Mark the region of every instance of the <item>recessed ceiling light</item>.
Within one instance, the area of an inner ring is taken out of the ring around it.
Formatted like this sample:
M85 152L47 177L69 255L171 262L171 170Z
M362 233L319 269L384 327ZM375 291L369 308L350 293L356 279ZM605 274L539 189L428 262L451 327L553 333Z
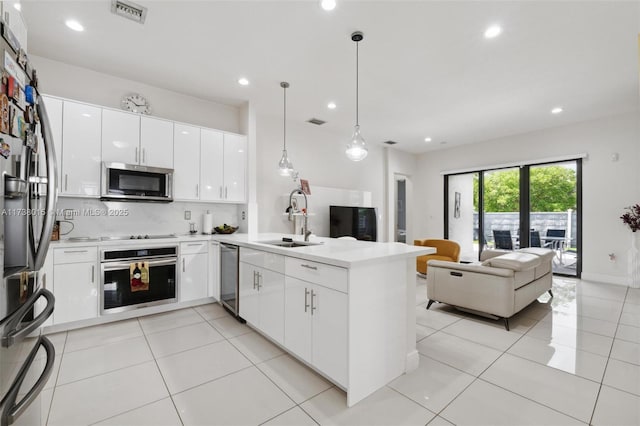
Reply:
M249 85L249 80L246 78L243 77L238 79L238 83L243 86L245 86Z
M16 1L13 5L16 10L21 11L21 3L17 2Z
M336 0L321 0L320 4L323 10L330 11L336 8Z
M337 105L333 102L329 102L327 105L327 108L330 109L336 109Z
M501 34L502 30L501 26L496 25L492 25L486 29L484 33L484 37L488 39L494 38Z
M80 32L84 31L84 27L78 21L71 19L70 19L65 22L65 23L67 27L75 31Z
M432 138L431 137L427 137L423 140L426 142L431 142L432 140Z
M559 114L563 112L563 108L561 107L556 107L551 110L552 115L553 114Z

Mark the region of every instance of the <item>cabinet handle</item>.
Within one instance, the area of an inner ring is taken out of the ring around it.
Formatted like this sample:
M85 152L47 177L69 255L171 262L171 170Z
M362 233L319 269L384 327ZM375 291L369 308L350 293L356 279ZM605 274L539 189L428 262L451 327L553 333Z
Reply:
M219 198L222 199L223 197L223 190L221 185L219 188Z
M313 313L317 308L318 307L314 306L314 298L318 295L312 289L311 291L311 315L313 315Z
M310 306L308 302L309 289L305 288L305 305L304 309L306 314L307 310Z
M201 246L204 244L200 243L188 243L187 246Z
M136 146L135 151L135 163L139 162L138 161L138 149Z
M185 272L185 260L183 257L182 262L182 271Z
M228 195L228 189L226 185L225 188L224 198L227 199Z
M253 273L253 288L255 291L257 284L257 271L254 270Z
M309 269L316 270L316 272L318 268L316 266L312 266L307 264L301 264L301 268L302 267Z
M260 283L263 277L261 273L259 272L257 273L258 277L258 281L257 286L258 291L260 291L260 289L262 286Z
M95 265L92 265L91 270L91 282L94 283L95 281Z
M145 148L142 148L142 163L145 163L146 165L146 152Z
M86 253L89 251L87 250L64 250L64 253Z
M69 175L65 174L64 186L64 190L67 191L68 185L68 176Z
M196 197L199 197L199 184L196 184Z

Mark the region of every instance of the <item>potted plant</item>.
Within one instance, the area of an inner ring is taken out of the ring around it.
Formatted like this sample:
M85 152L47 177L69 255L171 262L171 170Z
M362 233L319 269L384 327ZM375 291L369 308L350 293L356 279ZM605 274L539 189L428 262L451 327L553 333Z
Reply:
M640 230L640 204L636 204L625 208L625 211L621 217L622 221L632 230L631 247L628 254L628 276L629 286L633 288L640 288L640 260L638 255L639 253L636 244L636 231Z

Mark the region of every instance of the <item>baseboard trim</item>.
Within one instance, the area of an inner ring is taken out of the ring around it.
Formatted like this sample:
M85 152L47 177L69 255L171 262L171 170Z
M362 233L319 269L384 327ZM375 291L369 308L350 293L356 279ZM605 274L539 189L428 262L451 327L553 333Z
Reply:
M581 273L581 279L587 281L592 281L623 286L628 286L627 280L627 276L618 276L603 274L584 272Z

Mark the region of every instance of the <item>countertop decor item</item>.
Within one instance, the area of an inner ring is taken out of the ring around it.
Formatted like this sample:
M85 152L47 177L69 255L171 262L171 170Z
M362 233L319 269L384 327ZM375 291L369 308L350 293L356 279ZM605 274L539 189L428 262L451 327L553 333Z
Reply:
M631 237L631 246L628 251L628 286L632 288L640 288L640 254L637 247L637 236L636 231L640 230L640 204L636 204L625 208L626 212L620 217L624 223L632 230Z
M239 227L235 227L225 224L222 226L216 226L214 229L216 233L221 234L231 234L238 230Z
M359 49L358 51L359 42L363 40L363 33L359 31L351 33L351 40L356 43L356 122L353 134L345 152L348 158L353 161L362 161L368 154L368 150L366 146L365 141L360 132L359 119L358 97L359 95L359 81L358 77L359 71Z
M281 82L280 85L283 89L284 96L283 119L283 147L282 156L278 164L279 172L281 176L290 176L293 170L293 166L291 162L288 157L286 146L286 89L290 86L288 82Z

